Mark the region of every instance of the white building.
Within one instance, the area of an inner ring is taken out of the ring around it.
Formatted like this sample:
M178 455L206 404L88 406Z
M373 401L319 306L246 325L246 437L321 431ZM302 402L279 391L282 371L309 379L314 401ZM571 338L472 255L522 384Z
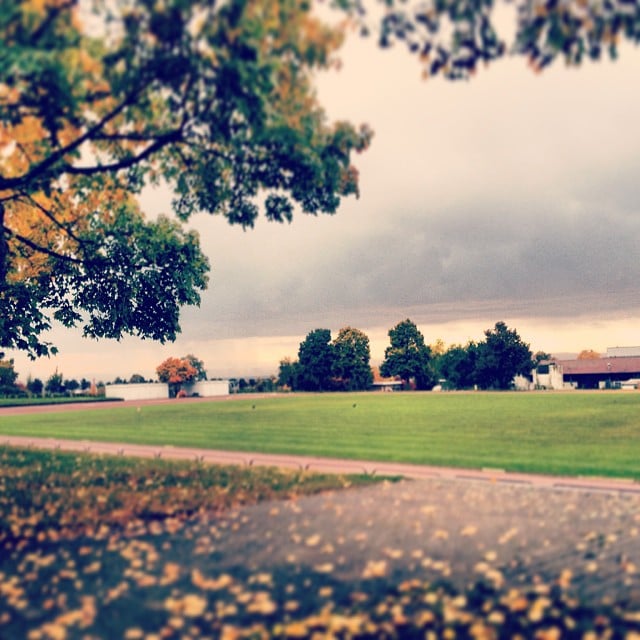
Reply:
M136 383L134 384L119 384L107 385L105 389L106 398L121 399L126 401L137 400L165 399L169 398L169 385L165 383ZM199 381L189 384L182 385L182 388L188 397L216 397L229 395L229 382L226 380L217 380L213 381Z

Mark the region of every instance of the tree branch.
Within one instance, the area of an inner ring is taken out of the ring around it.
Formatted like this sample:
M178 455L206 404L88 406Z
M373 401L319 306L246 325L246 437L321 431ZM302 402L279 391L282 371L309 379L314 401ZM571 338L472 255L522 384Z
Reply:
M59 253L51 249L42 246L17 233L10 230L5 227L5 231L7 232L9 237L13 238L37 252L50 256L63 261L75 264L82 264L85 262L81 259Z
M80 244L85 244L85 241L77 237L69 227L58 220L54 214L48 209L42 205L29 194L23 193L22 197L26 199L42 213L46 217L53 222L55 226L66 233L72 239Z
M69 0L67 2L55 7L46 7L49 11L45 18L36 29L32 32L31 39L34 42L38 40L52 22L64 11L68 10L77 5L77 0Z
M21 189L26 185L34 183L39 175L43 174L61 160L66 155L75 151L85 142L94 138L106 125L109 122L119 115L128 106L134 101L135 96L139 94L142 89L140 86L137 91L125 97L121 103L92 127L88 129L81 135L72 142L56 151L21 176L10 178L0 177L0 190L11 189ZM99 171L103 171L107 169L96 169Z
M181 128L158 138L150 145L139 154L118 161L107 165L98 165L79 167L71 165L63 165L61 169L64 173L71 175L91 175L95 173L114 172L129 168L138 164L171 143L179 141L181 134Z

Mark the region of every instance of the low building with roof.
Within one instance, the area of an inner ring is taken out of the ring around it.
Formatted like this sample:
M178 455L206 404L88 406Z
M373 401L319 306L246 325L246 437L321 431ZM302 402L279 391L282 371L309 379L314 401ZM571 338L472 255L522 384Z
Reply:
M640 347L615 347L607 350L607 356L591 359L554 359L542 361L532 373L534 387L541 389L601 389L612 388L637 389L640 376ZM611 355L613 354L630 354L628 355Z

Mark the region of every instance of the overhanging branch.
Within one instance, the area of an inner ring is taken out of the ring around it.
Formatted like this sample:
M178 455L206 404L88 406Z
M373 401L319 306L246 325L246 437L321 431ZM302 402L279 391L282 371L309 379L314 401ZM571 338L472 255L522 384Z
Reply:
M40 245L22 235L10 230L5 227L5 231L8 232L9 237L14 238L14 239L35 251L66 262L76 264L83 264L84 260L56 252L51 249Z
M109 164L78 167L71 165L63 165L62 170L65 173L71 175L92 175L98 173L107 173L120 171L137 165L141 162L170 144L179 141L181 136L181 130L176 130L158 138L144 150L138 154Z

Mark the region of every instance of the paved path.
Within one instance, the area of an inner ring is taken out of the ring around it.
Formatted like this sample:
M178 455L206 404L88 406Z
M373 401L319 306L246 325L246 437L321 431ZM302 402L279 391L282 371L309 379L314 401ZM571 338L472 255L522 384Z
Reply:
M41 552L28 547L0 555L0 638L256 638L417 638L587 638L638 639L640 622L640 495L536 486L519 483L479 482L441 477L375 485L284 501L273 501L181 522L132 523L133 529L48 545ZM9 600L3 630L2 589ZM64 624L76 625L72 633L62 634ZM16 594L29 593L26 604Z
M594 479L566 478L373 462L138 445L0 436L0 444L249 465L271 465L331 472L403 475L413 480L234 509L221 515L200 517L182 524L151 522L137 530L48 546L44 557L16 549L0 558L0 577L24 574L24 585L9 581L4 588L9 597L20 588L29 593L29 603L5 619L6 638L26 637L36 625L53 624L51 638L64 621L78 625L76 637L146 637L284 637L423 638L429 630L437 637L462 637L583 638L590 637L637 638L640 631L640 492L636 483ZM51 574L58 565L66 568L58 576ZM0 601L0 638L2 634L2 607Z
M0 444L105 454L172 459L195 460L208 463L271 466L299 469L328 473L398 476L416 479L442 479L469 480L511 485L525 485L551 488L636 494L640 495L640 483L629 480L601 478L552 476L510 472L497 469L467 469L375 461L338 459L333 458L205 449L156 445L123 444L97 441L0 435Z

